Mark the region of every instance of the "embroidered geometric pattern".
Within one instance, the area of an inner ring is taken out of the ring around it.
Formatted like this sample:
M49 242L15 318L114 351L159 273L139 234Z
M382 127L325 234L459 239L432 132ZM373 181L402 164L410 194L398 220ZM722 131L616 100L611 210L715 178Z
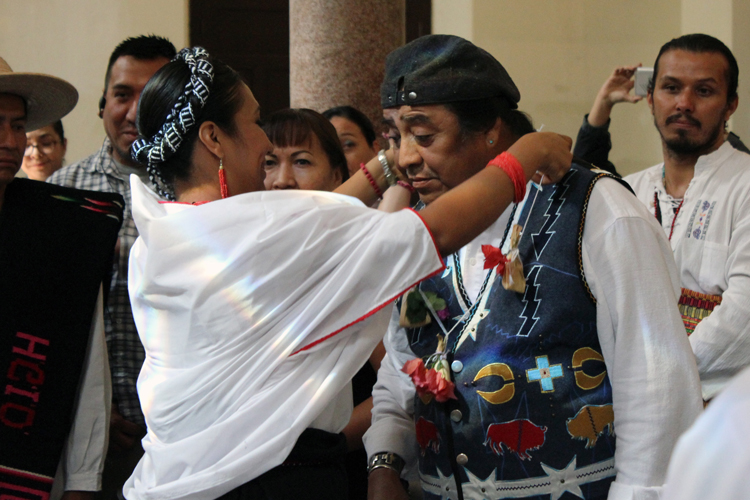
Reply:
M485 292L489 293L491 288L490 283L490 279L493 275L493 269L488 269L482 286L474 303L471 303L467 292L464 287L462 273L458 253L454 253L453 257L455 273L453 283L458 292L467 305L471 304L469 308L469 312L464 319L464 325L450 348L450 352L455 352L459 345L462 343L468 330L472 328L474 317L479 309L479 305L487 302L489 296L485 296ZM508 223L504 232L502 242L499 248L503 248L511 228L518 205L514 204ZM474 332L468 332L471 333L471 338L475 338ZM485 313L481 312L481 319Z
M465 469L469 481L461 483L464 498L490 498L494 499L523 498L543 496L552 500L557 500L567 492L580 498L585 498L581 486L616 475L614 458L577 468L577 457L574 457L563 469L556 469L546 464L542 464L544 476L518 480L497 480L497 469L493 470L484 480ZM437 471L438 477L419 472L423 490L428 493L447 500L457 498L456 486L453 474L445 476L438 467Z
M454 287L456 288L465 304L468 306L473 305L466 290L463 283L463 279L458 252L453 254L453 260L455 264L455 272ZM518 205L514 204L500 244L500 249L502 249L506 241L511 228ZM491 268L487 273L483 285L477 298L477 302L479 301L486 287L487 281L492 272Z
M699 323L711 314L715 307L721 304L722 300L722 296L716 295L702 294L682 287L681 295L679 301L679 309L688 335L691 335Z
M563 376L563 370L561 364L550 366L547 355L536 357L536 362L537 368L527 370L527 381L530 382L536 381L540 383L543 393L554 392L554 384L553 380Z
M542 302L537 296L540 286L538 279L542 266L540 265L534 265L528 273L526 277L527 283L521 301L524 307L518 317L524 319L516 334L517 337L528 337L540 319L537 313Z
M686 231L685 237L700 240L705 240L711 218L716 202L710 202L706 200L698 200L692 213Z
M565 195L570 187L570 182L577 172L573 170L567 174L553 190L548 199L549 203L544 215L544 221L539 229L539 232L531 234L532 246L537 260L540 259L547 245L555 234L557 232L552 229L561 214L561 210L566 201Z

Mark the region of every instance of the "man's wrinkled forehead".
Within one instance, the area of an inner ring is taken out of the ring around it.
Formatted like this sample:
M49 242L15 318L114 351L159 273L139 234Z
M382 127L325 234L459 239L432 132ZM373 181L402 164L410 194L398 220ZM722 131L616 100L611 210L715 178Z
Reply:
M429 125L434 123L432 110L438 108L443 108L443 105L430 105L413 107L407 105L394 108L383 109L383 124L397 129L399 125L409 127L421 125Z

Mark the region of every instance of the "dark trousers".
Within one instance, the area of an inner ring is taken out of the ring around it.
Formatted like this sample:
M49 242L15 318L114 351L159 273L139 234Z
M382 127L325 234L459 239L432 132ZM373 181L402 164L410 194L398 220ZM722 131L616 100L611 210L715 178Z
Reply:
M283 464L274 468L255 479L238 487L222 496L217 500L347 500L347 478L344 463L347 447L343 434L334 434L316 429L307 429L301 435L290 454Z

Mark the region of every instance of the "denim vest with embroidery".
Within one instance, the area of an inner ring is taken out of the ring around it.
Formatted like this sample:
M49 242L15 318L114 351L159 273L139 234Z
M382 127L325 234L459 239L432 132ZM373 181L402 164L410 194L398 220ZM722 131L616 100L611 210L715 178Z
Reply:
M604 175L575 166L560 183L540 190L532 209L533 190L517 221L523 225L532 210L519 245L527 285L523 294L505 290L495 270L490 270L479 295L473 305L463 288L458 257L444 274L421 283L421 290L434 292L447 303L442 322L447 331L465 316L447 339L448 357L457 399L442 403L416 397L414 415L420 452L419 470L426 499L449 498L482 499L511 498L560 499L604 499L615 476L614 462L615 444L612 393L597 334L595 300L583 276L581 246L587 203L595 182ZM422 359L435 352L441 329L434 317L428 326L407 330L411 348Z

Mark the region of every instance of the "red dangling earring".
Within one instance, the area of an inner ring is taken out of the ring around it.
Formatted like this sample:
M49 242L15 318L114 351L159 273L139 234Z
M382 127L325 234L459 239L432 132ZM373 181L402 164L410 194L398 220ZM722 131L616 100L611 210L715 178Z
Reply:
M228 191L228 187L227 185L225 171L223 165L223 161L220 157L219 172L219 181L220 185L221 197L223 200L229 196Z

